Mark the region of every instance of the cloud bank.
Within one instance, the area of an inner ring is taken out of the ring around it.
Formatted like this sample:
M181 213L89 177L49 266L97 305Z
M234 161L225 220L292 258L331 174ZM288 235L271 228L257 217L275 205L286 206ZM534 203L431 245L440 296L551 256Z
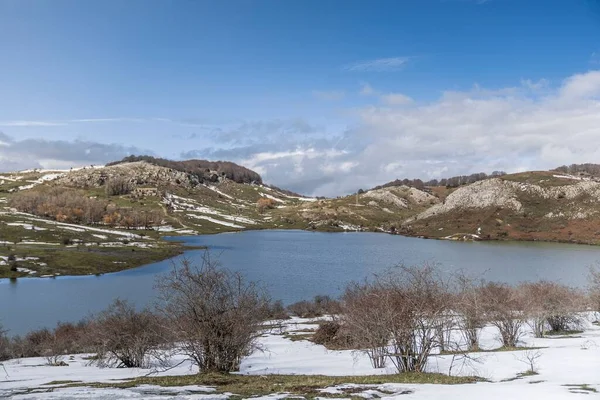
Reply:
M514 87L488 89L477 86L468 91L445 91L436 100L421 104L399 94L382 94L373 99L373 104L350 110L358 122L335 134L319 135L317 128L310 128L311 135L303 137L299 135L278 136L273 134L278 128L263 136L255 128L252 141L246 141L243 145L198 152L205 156L232 159L258 171L269 182L308 194L323 195L341 195L403 177L428 179L483 171L504 170L511 172L533 169L546 169L569 163L600 162L600 70L571 76L553 87L545 80L536 81L524 80ZM379 93L368 85L361 90L369 94ZM251 131L242 127L231 138Z
M150 153L135 147L128 147L117 144L103 144L94 142L77 140L73 141L52 141L41 139L16 140L0 131L0 171L5 172L33 168L56 169L67 169L71 167L94 164L99 165L122 158L131 154Z
M548 169L564 164L588 162L600 163L600 71L590 71L568 77L561 82L522 80L511 87L495 88L474 87L468 90L442 92L435 100L423 102L400 93L390 92L364 84L356 96L363 106L346 107L343 111L349 122L344 126L319 126L305 119L253 121L215 128L198 136L196 147L178 153L181 158L208 158L234 161L259 172L267 182L306 194L332 196L351 193L360 188L366 189L398 178L416 178L427 179L498 170L513 172L535 169ZM16 140L6 135L0 135L0 170L10 170L40 166L45 168L107 162L132 154L149 153L134 147L78 141ZM161 149L154 149L158 155L166 156Z

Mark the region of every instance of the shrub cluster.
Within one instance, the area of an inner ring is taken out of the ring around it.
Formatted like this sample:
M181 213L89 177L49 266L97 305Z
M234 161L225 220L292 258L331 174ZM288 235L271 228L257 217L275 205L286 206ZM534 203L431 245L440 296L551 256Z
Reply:
M131 209L120 208L103 199L91 198L83 191L73 189L55 188L41 188L43 189L20 192L11 198L10 205L20 211L63 222L82 224L103 224L111 226L120 226L128 228L147 227L160 224L163 218L163 214L160 210L142 211Z
M302 318L311 318L320 317L326 315L335 315L340 313L342 309L339 301L326 296L318 295L313 298L313 300L305 300L291 304L287 308L291 314Z
M144 155L138 156L131 155L119 161L110 163L107 166L130 162L144 161L156 165L179 171L195 176L200 182L211 181L212 177L210 171L215 171L221 175L238 183L262 183L262 179L259 174L249 169L231 162L223 161L192 160L180 161L176 161Z

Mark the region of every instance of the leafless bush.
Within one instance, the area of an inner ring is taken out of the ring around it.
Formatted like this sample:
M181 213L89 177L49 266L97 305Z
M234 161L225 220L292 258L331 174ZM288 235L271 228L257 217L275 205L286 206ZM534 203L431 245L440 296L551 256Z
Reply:
M527 322L527 316L524 310L524 300L519 291L505 284L495 283L487 283L481 290L484 301L484 308L486 316L490 323L496 327L499 331L500 339L504 347L517 347L522 334L523 325Z
M122 177L112 177L105 183L105 191L108 196L114 196L130 194L133 189L133 186L126 178Z
M276 201L270 198L259 198L256 204L257 210L259 213L263 213L264 211L268 209L272 209L276 208Z
M521 284L518 289L521 291L521 295L526 312L529 318L529 322L535 337L543 337L548 329L557 332L565 331L571 328L578 328L581 324L581 317L578 313L583 307L583 296L577 291L564 285L557 283L545 281Z
M588 294L590 305L593 311L597 314L597 318L600 318L600 271L598 268L590 267L588 278Z
M532 374L538 374L538 365L537 363L542 354L539 350L525 350L518 360L526 364L527 364L528 368L527 373Z
M326 321L320 324L312 339L314 343L322 345L329 349L349 349L353 347L352 339L346 330L344 325L339 322L334 320L335 321Z
M356 344L369 356L374 367L383 367L386 357L392 361L399 372L416 371L424 371L428 357L433 350L441 346L439 333L448 322L448 284L433 267L427 265L422 267L400 267L396 273L391 273L364 284L353 284L349 286L343 298L344 310L342 320Z
M89 328L89 340L94 346L97 356L95 362L100 366L133 368L134 367L144 368L149 366L149 358L154 358L160 361L164 361L165 350L167 341L164 325L160 322L157 316L148 310L138 311L127 301L116 300L104 311L98 314L91 322Z
M1 325L0 326L0 362L8 359L12 357L12 355L10 339L8 338L6 330L3 329Z
M290 317L287 312L281 300L277 300L269 304L264 312L265 318L268 320L282 320L289 319Z
M201 265L197 266L185 260L158 283L163 300L162 311L173 327L183 350L202 371L215 371L228 372L238 370L242 358L252 352L256 347L256 340L260 334L261 323L265 318L264 312L269 301L265 293L254 283L245 281L240 274L218 268L218 264L212 260L206 252Z
M483 282L479 282L468 276L463 273L456 274L457 291L453 308L458 312L457 321L457 325L465 340L468 351L474 351L479 349L479 333L486 323L486 317L484 307L484 302L482 290Z
M312 301L305 300L288 305L288 309L292 314L302 318L311 318L320 317L324 315L335 315L341 313L341 306L339 301L331 298L328 296L318 295L313 298Z

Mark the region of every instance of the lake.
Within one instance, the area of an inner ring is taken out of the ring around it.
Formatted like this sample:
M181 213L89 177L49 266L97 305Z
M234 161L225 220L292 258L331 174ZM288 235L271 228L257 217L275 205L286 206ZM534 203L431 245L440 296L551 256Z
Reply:
M212 257L218 256L223 266L240 272L250 280L260 281L269 291L272 297L288 303L311 298L319 293L338 297L348 282L365 278L399 264L416 265L426 262L439 264L442 269L449 272L460 269L486 279L511 283L542 279L551 280L574 286L585 286L588 267L600 260L600 247L564 244L521 242L461 242L429 240L376 233L326 233L303 231L269 230L175 238L194 245L204 245L210 247ZM52 327L59 321L75 321L104 308L115 298L127 299L141 306L154 303L155 299L154 285L156 277L169 271L179 257L130 270L99 276L62 277L48 279L40 278L24 278L16 281L0 280L0 322L13 334L21 334L32 329L46 326ZM198 261L204 252L200 250L191 250L182 256Z

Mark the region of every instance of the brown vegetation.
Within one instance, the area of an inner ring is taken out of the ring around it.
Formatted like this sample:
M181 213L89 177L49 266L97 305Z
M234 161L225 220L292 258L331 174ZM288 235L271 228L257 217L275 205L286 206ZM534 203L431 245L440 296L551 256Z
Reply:
M265 317L265 311L269 309L269 301L265 293L255 284L245 282L241 275L217 267L217 263L211 261L207 252L201 265L194 265L185 260L158 284L163 298L162 313L173 328L182 350L202 371L213 371L228 372L238 370L242 358L252 352L255 348L257 338L260 334L260 326Z
M163 218L163 213L159 210L140 210L120 208L104 199L90 198L86 192L74 189L56 188L41 188L43 189L20 192L10 199L10 205L20 211L61 222L80 224L102 224L110 226L120 226L128 228L149 227L160 224Z

